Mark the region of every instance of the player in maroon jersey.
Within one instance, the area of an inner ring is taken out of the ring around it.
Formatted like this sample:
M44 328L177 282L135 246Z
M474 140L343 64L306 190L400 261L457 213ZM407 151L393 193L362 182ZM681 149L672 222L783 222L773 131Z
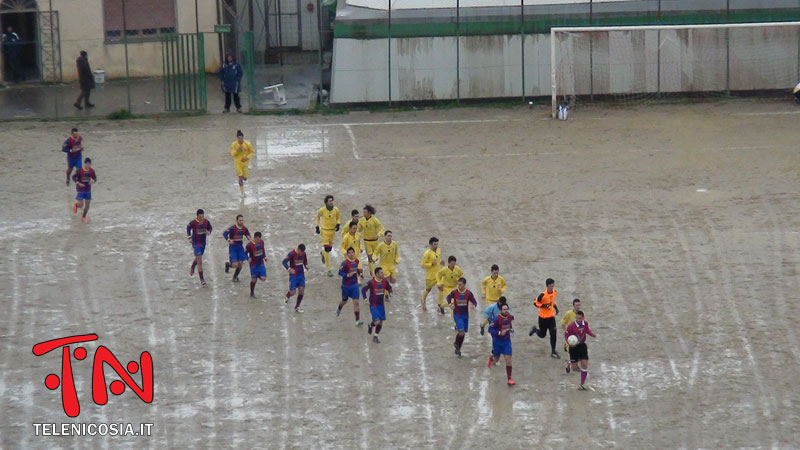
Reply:
M66 153L67 155L66 185L68 186L69 182L72 177L72 171L74 167L77 171L82 168L82 152L83 148L82 143L82 138L78 133L78 128L72 128L71 133L65 141L62 147L62 152Z
M342 291L342 299L339 305L336 314L338 318L348 299L352 299L356 326L364 324L360 319L359 300L359 277L362 277L362 269L360 266L360 262L356 257L354 247L348 247L346 251L346 258L342 263L339 270L339 274L342 278L341 293Z
M461 347L464 341L465 335L468 330L469 316L469 308L471 303L472 308L477 307L477 302L472 292L466 289L466 279L462 277L457 280L457 289L453 290L447 297L447 300L453 313L457 334L454 342L455 354L460 357L461 355Z
M84 166L77 169L75 174L73 176L73 181L75 181L77 193L76 198L76 202L73 208L73 213L76 213L79 208L83 207L82 217L81 220L85 223L89 222L87 215L91 201L91 187L97 180L96 174L91 166L92 160L87 157L84 161Z
M493 364L499 361L500 355L504 356L506 364L507 380L508 385L512 386L517 383L511 378L512 370L512 357L511 334L513 330L512 322L515 318L510 314L508 305L505 302L499 305L501 310L500 314L496 317L495 322L490 326L489 331L492 335L493 345L492 353L488 361L488 367L491 368Z
M243 244L244 239L251 240L249 231L244 225L244 217L240 214L236 216L236 223L223 232L223 236L229 244L229 262L225 262L225 272L228 273L231 267L236 268L231 281L239 282L238 276L241 270L242 265L242 261L248 260Z
M585 319L583 311L577 311L575 314L575 320L568 325L564 333L565 342L572 335L578 336L579 344L569 347L570 361L570 366L573 371L578 368L578 363L580 363L581 379L579 390L587 390L585 384L588 373L588 349L585 340L587 335L594 337L596 336L589 327L588 323Z
M190 276L194 276L195 267L197 267L200 280L202 286L206 286L203 273L202 258L205 250L206 242L206 235L212 234L212 226L208 220L204 218L204 212L201 208L196 211L196 218L189 223L186 228L187 238L192 244L195 257L190 270Z
M247 245L246 250L250 267L251 274L250 291L250 297L255 299L254 289L256 284L259 279L263 281L266 281L265 254L265 250L261 232L256 232L254 235L254 239Z
M362 296L369 301L370 309L372 320L368 325L368 334L372 334L374 326L375 332L373 339L373 343L380 343L378 336L382 328L382 323L386 321L384 301L389 301L392 292L392 288L389 282L383 278L383 270L380 266L374 269L374 278L367 283L362 289ZM369 298L366 292L370 292Z
M295 307L295 313L301 313L305 312L299 308L304 296L305 280L305 270L308 270L308 263L305 251L307 247L303 244L299 244L297 248L289 252L287 256L282 262L283 267L286 268L290 275L289 279L290 283L289 289L285 296L285 303L288 304L289 300L294 294L296 289L298 295Z

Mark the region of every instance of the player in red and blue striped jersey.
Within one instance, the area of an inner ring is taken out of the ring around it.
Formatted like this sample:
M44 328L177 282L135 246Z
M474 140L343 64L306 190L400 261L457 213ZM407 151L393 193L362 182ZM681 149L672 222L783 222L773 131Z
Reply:
M298 293L295 308L296 314L305 312L299 308L304 296L305 280L305 272L308 268L308 263L305 251L307 247L301 243L297 248L289 252L287 256L282 262L283 267L286 268L290 275L289 280L290 284L289 289L285 296L285 303L288 303L290 298L294 295L296 290Z
M362 269L360 266L360 262L355 256L355 251L353 247L348 247L346 251L346 258L342 263L339 270L339 274L342 278L341 293L342 291L342 299L339 305L336 314L338 318L342 309L349 299L353 299L353 306L356 326L360 326L364 323L360 320L359 301L359 285L358 278L362 276Z
M242 266L242 262L248 259L243 244L245 238L250 241L251 237L248 229L243 224L243 215L236 215L236 224L230 227L223 232L223 236L227 241L229 245L229 262L225 262L225 271L227 274L232 266L236 269L233 276L232 281L236 282L240 281L238 277Z
M499 360L500 355L504 356L506 364L507 380L508 385L512 386L517 383L511 378L512 370L512 357L511 334L514 332L512 322L515 318L510 314L508 305L500 302L499 306L501 310L489 328L492 338L493 343L492 354L489 358L488 363L489 368Z
M66 153L67 155L66 185L68 186L71 178L72 178L72 171L74 167L77 171L82 168L82 152L83 148L82 143L82 138L78 133L78 128L72 128L71 133L65 141L62 147L62 152Z
M477 307L477 302L472 292L466 289L466 279L462 277L457 280L457 288L451 291L447 298L448 303L453 311L453 315L457 332L454 344L455 350L455 354L460 357L461 355L461 347L464 341L465 335L468 330L469 316L469 308L471 303L472 308Z
M198 209L196 213L196 218L189 223L186 228L187 238L191 241L195 258L191 266L190 272L190 276L194 276L195 266L197 268L202 287L206 285L203 274L202 261L202 257L204 253L206 244L206 235L212 234L212 226L208 220L204 218L204 210Z
M251 276L250 289L250 297L255 299L254 289L256 284L259 279L265 282L266 278L265 258L266 260L264 244L261 238L262 236L261 232L256 232L252 241L248 243L246 250L250 267Z
M73 180L75 181L77 193L76 198L76 202L73 208L73 213L76 213L79 208L83 207L82 217L81 220L85 223L89 222L87 215L91 201L91 187L97 180L96 174L91 165L91 159L87 157L84 161L85 167L79 168L73 176Z
M373 336L373 343L380 343L378 336L382 327L382 323L386 321L384 301L389 301L392 292L392 288L389 282L383 278L383 270L380 266L374 269L374 278L365 284L362 290L363 297L369 301L370 309L372 320L368 326L368 333L372 335L373 327L375 328L375 333ZM370 292L369 298L366 292Z

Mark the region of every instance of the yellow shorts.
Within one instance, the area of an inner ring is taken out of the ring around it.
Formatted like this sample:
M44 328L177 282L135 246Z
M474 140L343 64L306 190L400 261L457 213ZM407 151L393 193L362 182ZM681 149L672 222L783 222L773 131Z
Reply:
M397 272L396 267L386 267L380 266L383 270L383 276L385 277L389 277L396 278Z
M431 289L435 287L437 282L437 279L435 278L431 279L427 279L425 280L426 284L426 289Z
M243 177L247 177L248 175L248 168L249 164L245 163L246 164L235 164L235 168L237 175L238 176Z
M372 257L373 254L375 249L379 243L379 241L378 240L374 241L370 241L364 240L364 247L367 253L368 257L368 259Z
M321 238L321 242L323 246L333 246L333 243L335 235L335 230L326 230L322 229L320 234Z
M487 298L486 301L486 306L489 306L494 304L498 302L500 300L498 299L491 299Z
M453 286L451 287L447 286L443 286L441 293L445 296L449 295L451 292L457 288L457 286Z

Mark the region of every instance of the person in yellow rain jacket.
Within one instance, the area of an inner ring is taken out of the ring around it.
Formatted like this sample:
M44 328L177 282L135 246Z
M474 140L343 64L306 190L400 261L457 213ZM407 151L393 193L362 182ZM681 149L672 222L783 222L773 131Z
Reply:
M244 181L247 181L249 163L255 152L251 143L244 140L243 134L241 130L237 130L237 140L230 145L230 153L234 161L235 168L238 178L238 182L240 189L240 195L244 197Z
M422 310L427 312L426 301L427 297L432 288L437 285L437 276L442 264L441 257L441 251L438 247L439 240L435 237L431 237L429 240L429 249L426 250L421 261L421 267L426 268L425 279L425 289L421 300Z
M379 238L385 230L378 218L374 216L375 212L375 208L369 204L364 206L363 212L364 214L358 221L358 231L362 234L364 242L364 247L367 253L370 275L374 275L374 260L373 255L378 243Z
M506 291L507 288L505 279L499 275L499 267L496 263L491 266L491 275L486 277L481 284L481 289L484 302L486 307L497 302ZM480 324L481 334L483 335L484 328L490 322L487 318Z
M388 280L392 284L396 282L397 271L396 266L400 260L398 247L396 242L392 240L392 233L389 229L384 232L384 240L378 244L372 256L373 261L378 261L383 271L384 278Z
M361 243L361 233L357 231L358 226L356 221L351 221L346 223L348 230L348 232L344 234L341 243L341 250L343 255L347 255L348 248L353 248L354 252L354 256L356 260L360 260L360 256L362 252Z
M324 199L324 206L318 210L315 220L316 233L320 234L323 247L323 251L320 253L322 258L323 264L325 264L328 276L332 278L333 274L331 269L330 258L330 254L332 250L335 236L335 232L339 231L341 219L339 209L334 206L334 195L326 195Z
M463 272L461 268L456 265L457 260L456 257L452 255L448 257L448 263L446 267L441 268L437 275L437 284L439 291L439 300L438 305L440 314L445 314L445 307L449 304L445 299L451 292L457 288L458 280L463 277Z

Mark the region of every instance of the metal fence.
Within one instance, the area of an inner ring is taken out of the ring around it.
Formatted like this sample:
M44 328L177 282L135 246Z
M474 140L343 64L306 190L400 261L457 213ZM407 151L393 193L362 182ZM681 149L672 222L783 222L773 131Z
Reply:
M424 100L439 101L504 97L511 98L549 97L551 93L550 29L554 27L621 26L787 21L800 20L800 4L792 1L776 0L770 3L754 0L639 0L619 2L591 1L578 3L540 4L522 0L515 4L497 2L503 6L475 7L476 1L459 0L439 1L433 9L402 8L402 0L388 1L388 10L339 7L340 16L335 23L337 64L333 69L334 86L331 95L331 103L399 102Z
M233 54L244 68L243 90L248 111L262 111L313 108L329 90L333 43L333 5L325 5L324 0L266 0L245 2L232 0L223 0L223 21L233 24L232 34L223 36L224 54Z

